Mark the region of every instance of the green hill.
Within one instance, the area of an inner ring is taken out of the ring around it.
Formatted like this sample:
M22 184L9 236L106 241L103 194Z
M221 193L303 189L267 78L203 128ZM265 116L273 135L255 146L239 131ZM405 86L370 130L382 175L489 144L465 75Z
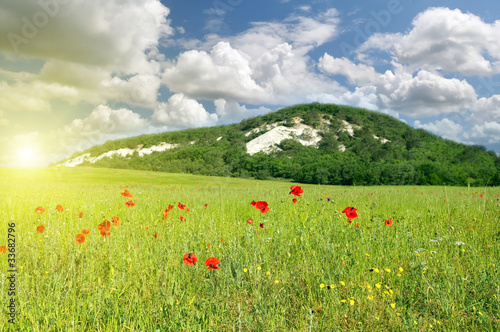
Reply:
M390 116L369 110L339 105L314 103L289 107L261 116L244 120L238 124L160 133L110 141L77 154L59 164L132 169L219 176L227 176L263 179L289 179L304 183L347 185L471 185L475 186L500 185L500 158L492 151L487 151L483 146L470 146L443 139L422 129L415 129ZM170 144L170 149L144 154L147 148L157 148L162 142ZM128 155L111 155L110 150L131 149ZM111 157L104 157L103 153L109 153Z

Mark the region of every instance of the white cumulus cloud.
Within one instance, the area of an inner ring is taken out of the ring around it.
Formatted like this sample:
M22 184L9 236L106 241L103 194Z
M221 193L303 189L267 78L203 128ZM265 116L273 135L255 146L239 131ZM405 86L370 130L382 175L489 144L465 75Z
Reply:
M244 119L261 115L271 112L272 110L268 108L262 106L258 108L254 109L247 109L245 105L241 105L236 102L228 102L223 99L218 99L213 102L216 108L216 112L219 117L219 122L225 124L230 123L234 123L239 122Z
M408 33L382 34L374 34L360 47L359 52L365 52L375 49L390 51L396 61L413 66L430 70L441 70L449 72L459 72L465 75L490 75L500 72L500 45L497 40L500 33L500 20L491 23L485 23L479 16L469 13L463 13L460 9L438 8L431 8L417 15L412 23L413 27Z
M218 116L215 114L211 114L205 110L202 104L193 99L187 97L181 93L175 94L169 98L167 102L161 103L156 108L152 117L156 122L161 124L166 125L170 128L180 129L196 127L209 126L213 125L217 122Z
M422 128L426 130L434 133L448 139L460 142L462 140L461 135L464 129L462 125L456 123L449 119L445 118L438 121L423 124L418 120L413 123L416 128Z

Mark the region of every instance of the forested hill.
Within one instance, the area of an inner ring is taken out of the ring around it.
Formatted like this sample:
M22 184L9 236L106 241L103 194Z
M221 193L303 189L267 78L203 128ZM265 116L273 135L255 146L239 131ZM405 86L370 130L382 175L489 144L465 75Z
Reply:
M161 133L111 141L76 154L71 158L58 164L68 166L82 165L87 166L135 169L220 176L249 177L260 179L281 178L305 183L345 185L469 185L477 186L500 185L500 159L495 153L480 146L470 146L443 139L422 129L415 129L390 116L369 110L339 105L314 103L289 107L258 117L247 119L238 124Z

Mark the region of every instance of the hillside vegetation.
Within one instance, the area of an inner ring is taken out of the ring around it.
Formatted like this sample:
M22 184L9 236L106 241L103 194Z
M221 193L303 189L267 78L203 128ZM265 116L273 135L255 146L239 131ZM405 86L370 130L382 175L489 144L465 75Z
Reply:
M287 179L303 183L346 185L470 185L475 186L500 185L500 158L492 151L487 151L483 146L470 146L443 139L424 130L414 128L390 116L369 110L339 105L314 103L289 107L261 116L247 119L238 124L161 133L111 141L75 155L73 157L87 153L93 156L122 148L149 147L163 142L180 145L172 149L141 156L137 153L124 157L104 158L94 163L82 162L81 166L88 166L146 170L165 172L264 179ZM292 127L296 124L294 119L298 119L321 136L319 143L311 146L302 145L299 141L308 137L295 137L281 140L270 153L259 152L252 155L247 153L246 144L269 130L269 125L278 123L282 126ZM345 129L345 123L351 126L351 132Z

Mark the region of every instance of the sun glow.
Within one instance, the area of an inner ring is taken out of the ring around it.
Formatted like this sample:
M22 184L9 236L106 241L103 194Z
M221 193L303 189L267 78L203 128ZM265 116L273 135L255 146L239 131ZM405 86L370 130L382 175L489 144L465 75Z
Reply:
M37 158L35 149L33 147L29 146L22 146L17 149L17 160L19 165L24 167L28 166L31 166L30 163L34 162Z

